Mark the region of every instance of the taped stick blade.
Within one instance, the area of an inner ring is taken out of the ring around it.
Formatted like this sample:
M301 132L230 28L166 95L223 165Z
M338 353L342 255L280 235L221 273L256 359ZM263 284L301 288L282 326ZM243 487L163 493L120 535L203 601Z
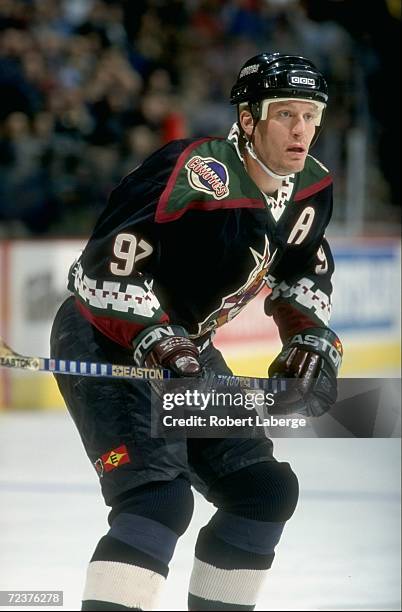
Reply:
M40 368L40 359L36 357L26 357L19 354L15 352L6 344L4 340L0 337L0 366L12 368L25 369L25 370L38 371Z
M12 355L18 355L5 343L4 339L0 337L0 357L4 357Z

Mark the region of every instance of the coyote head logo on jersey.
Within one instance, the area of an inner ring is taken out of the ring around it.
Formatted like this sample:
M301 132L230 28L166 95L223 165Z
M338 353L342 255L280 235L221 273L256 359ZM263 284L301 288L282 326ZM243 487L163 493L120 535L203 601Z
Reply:
M263 287L265 283L265 278L276 252L270 257L270 252L268 238L266 235L264 250L262 254L251 247L249 247L254 259L255 264L248 277L246 282L239 288L232 293L223 297L219 308L209 315L202 322L198 324L198 333L191 337L198 337L226 323L234 318L246 306L249 301L255 297Z

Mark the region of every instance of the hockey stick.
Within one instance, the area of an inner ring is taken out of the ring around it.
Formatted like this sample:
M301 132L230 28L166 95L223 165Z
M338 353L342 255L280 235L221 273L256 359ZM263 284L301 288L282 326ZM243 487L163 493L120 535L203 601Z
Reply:
M171 378L171 372L168 370L144 368L127 365L121 365L104 363L88 362L76 360L68 360L45 358L33 356L25 356L17 353L12 349L0 337L0 366L17 369L39 372L48 372L60 374L65 374L98 377L128 378L152 380L161 380Z
M22 355L17 353L6 344L0 336L0 366L9 368L18 369L34 372L50 372L56 374L65 374L82 376L116 378L144 380L161 380L173 378L171 371L166 369L148 368L126 365L69 360L56 359ZM230 386L243 385L251 389L269 388L274 391L282 390L281 380L250 377L221 375L217 374L216 378L219 383Z

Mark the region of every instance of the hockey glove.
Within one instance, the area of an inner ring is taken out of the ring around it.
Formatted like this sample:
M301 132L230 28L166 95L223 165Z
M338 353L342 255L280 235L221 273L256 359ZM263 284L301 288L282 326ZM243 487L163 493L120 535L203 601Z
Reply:
M334 332L328 328L308 328L290 338L284 346L281 352L269 367L268 373L270 378L298 379L293 383L289 383L289 390L278 393L275 404L268 410L272 414L286 414L294 412L309 416L319 416L327 412L336 401L337 397L337 375L342 361L342 344Z
M189 339L186 331L183 327L175 325L162 325L145 328L133 341L134 355L134 360L137 365L150 368L159 367L167 368L171 370L180 377L197 377L201 372L201 366L199 362L199 351L195 344Z

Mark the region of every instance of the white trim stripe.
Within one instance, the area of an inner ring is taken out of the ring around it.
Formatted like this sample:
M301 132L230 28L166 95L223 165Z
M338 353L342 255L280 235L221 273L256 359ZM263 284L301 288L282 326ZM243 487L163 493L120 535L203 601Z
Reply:
M107 311L110 310L122 313L132 314L149 318L152 318L161 307L159 302L152 289L153 281L144 280L143 286L139 285L129 284L122 290L122 283L107 281L98 281L87 276L84 271L80 262L75 265L74 276L74 288L75 292L87 304L95 308Z
M189 591L194 596L209 600L222 602L227 604L246 605L250 606L255 604L261 587L267 575L267 570L245 569L235 569L229 570L218 568L199 560L195 557L193 569L190 581Z
M89 564L83 600L98 600L122 605L143 610L153 610L161 588L166 580L163 576L153 571L140 567L118 562L102 561L94 561Z
M312 312L317 317L327 326L330 319L332 306L330 297L318 288L314 288L314 281L308 277L304 277L297 281L294 285L290 286L284 281L278 283L274 277L268 274L266 277L266 284L273 290L269 298L271 302L279 298L293 300Z

